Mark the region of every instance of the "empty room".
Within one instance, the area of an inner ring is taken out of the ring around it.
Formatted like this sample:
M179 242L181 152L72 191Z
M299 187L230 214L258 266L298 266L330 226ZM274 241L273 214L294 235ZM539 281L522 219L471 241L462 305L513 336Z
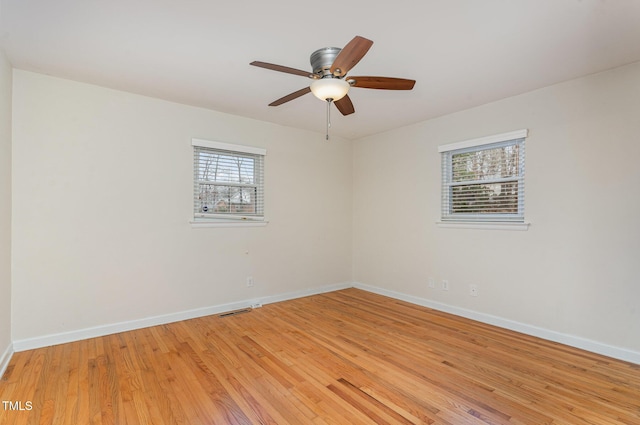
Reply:
M640 2L631 0L479 0L312 3L288 0L268 2L166 1L0 0L0 425L45 424L449 424L605 425L640 424L640 70Z

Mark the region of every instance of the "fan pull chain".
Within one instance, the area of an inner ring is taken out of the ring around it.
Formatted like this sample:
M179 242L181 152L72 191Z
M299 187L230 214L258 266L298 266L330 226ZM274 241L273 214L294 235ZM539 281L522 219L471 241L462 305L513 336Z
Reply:
M330 108L332 101L332 99L327 99L327 112L326 131L326 140L329 140L329 128L331 127L330 114Z

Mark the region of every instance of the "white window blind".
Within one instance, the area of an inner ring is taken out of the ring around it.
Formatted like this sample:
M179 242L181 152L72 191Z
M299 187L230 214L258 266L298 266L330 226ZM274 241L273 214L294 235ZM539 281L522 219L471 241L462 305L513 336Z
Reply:
M264 220L264 158L266 154L266 150L258 148L194 139L192 143L194 150L194 216L196 220L217 219Z
M441 221L449 222L524 222L524 190L526 129L514 132L442 146L438 149L442 156L442 202Z

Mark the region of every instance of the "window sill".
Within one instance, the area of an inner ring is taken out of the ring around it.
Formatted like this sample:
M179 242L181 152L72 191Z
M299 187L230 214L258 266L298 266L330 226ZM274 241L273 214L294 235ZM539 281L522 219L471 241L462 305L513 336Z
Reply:
M530 223L489 222L436 222L437 226L443 228L475 229L488 230L505 230L524 231L528 230Z
M267 225L269 221L261 221L231 220L210 220L204 221L190 221L191 227L194 228L202 228L225 227L263 227Z

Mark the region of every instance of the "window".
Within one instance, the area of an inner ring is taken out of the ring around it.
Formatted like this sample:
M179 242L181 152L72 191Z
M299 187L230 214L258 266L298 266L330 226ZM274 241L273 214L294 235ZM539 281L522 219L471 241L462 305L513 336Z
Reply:
M442 157L442 204L441 219L443 223L524 223L524 199L525 143L527 129L513 132L441 146L438 149Z
M194 148L194 217L197 222L241 220L248 221L259 221L264 219L264 158L266 154L266 149L193 139L192 144Z

